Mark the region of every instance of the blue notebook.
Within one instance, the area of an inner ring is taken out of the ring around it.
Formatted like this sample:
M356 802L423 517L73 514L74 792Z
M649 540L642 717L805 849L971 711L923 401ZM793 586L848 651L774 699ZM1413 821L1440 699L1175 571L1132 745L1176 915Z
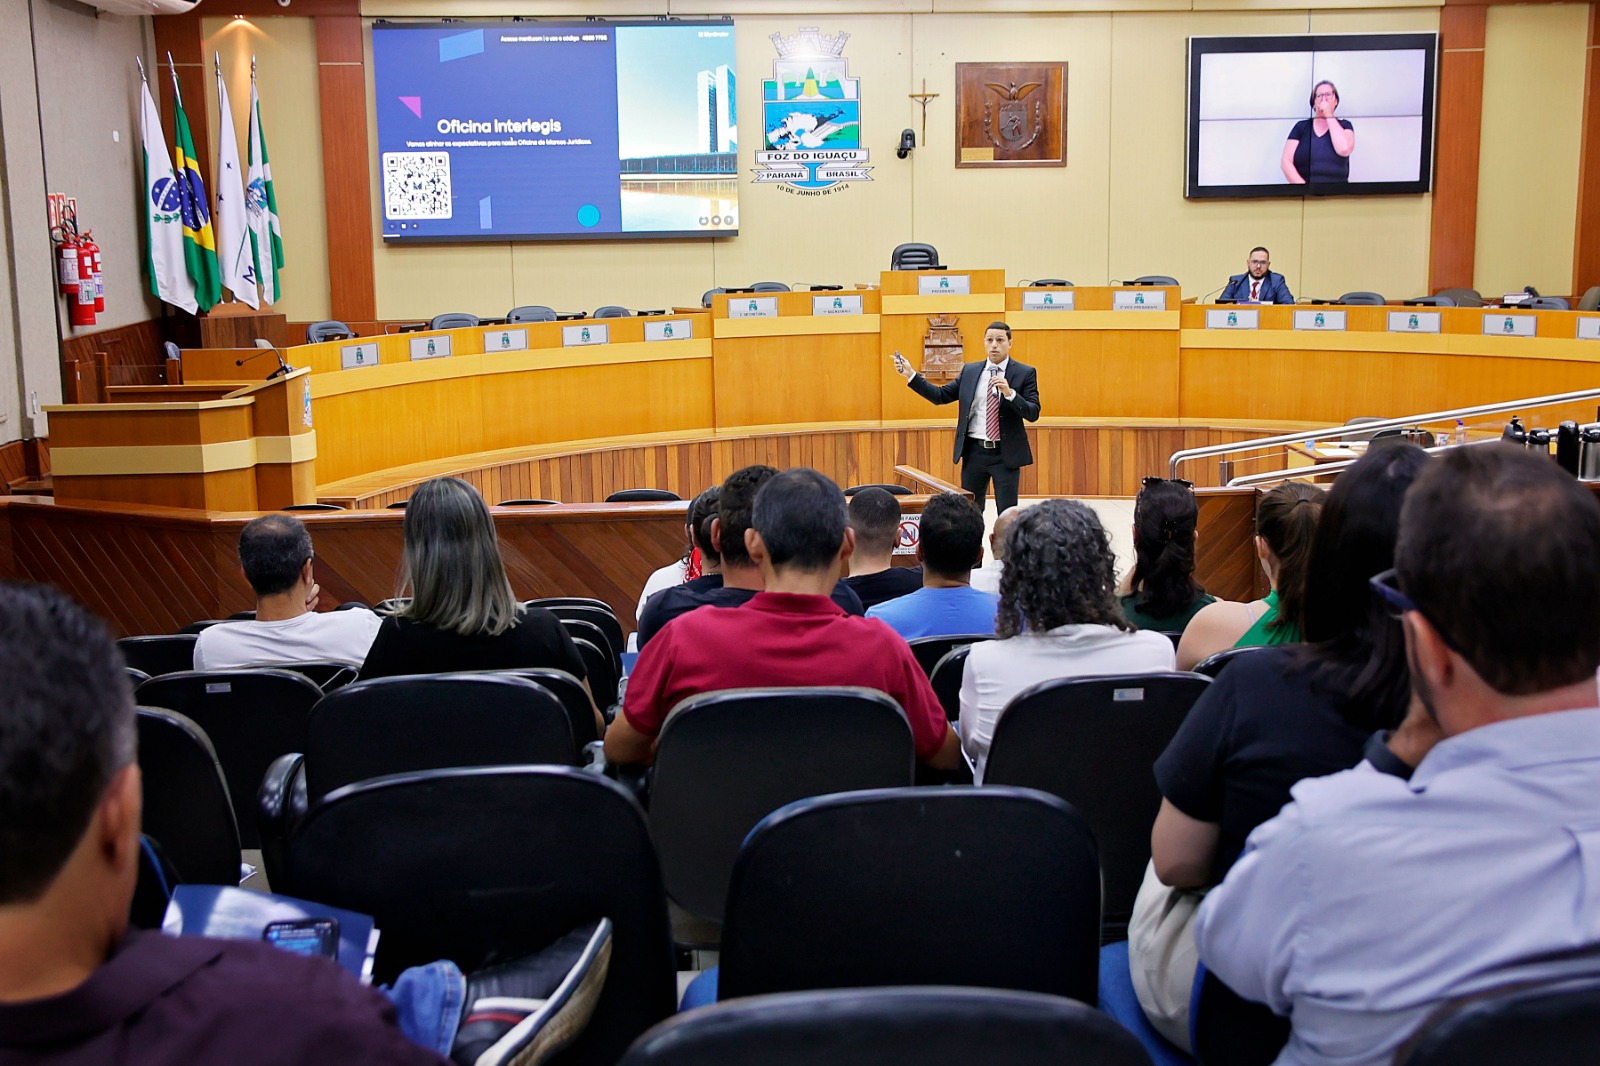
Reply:
M269 923L331 917L338 922L338 963L365 983L370 983L379 934L370 916L287 896L216 885L186 884L177 886L165 913L162 930L167 935L195 935L224 939L261 940Z

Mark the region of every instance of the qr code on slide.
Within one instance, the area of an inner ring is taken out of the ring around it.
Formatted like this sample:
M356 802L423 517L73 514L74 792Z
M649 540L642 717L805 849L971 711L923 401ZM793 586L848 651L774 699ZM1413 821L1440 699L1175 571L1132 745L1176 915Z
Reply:
M452 217L451 179L449 154L442 152L391 152L382 155L385 214L388 219L444 219Z

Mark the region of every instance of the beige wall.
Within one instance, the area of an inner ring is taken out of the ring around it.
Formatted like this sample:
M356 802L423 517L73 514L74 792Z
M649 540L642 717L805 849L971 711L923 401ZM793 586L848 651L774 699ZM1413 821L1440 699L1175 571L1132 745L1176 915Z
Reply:
M1529 6L1495 6L1488 9L1484 77L1482 136L1480 148L1475 287L1485 294L1500 294L1531 285L1546 293L1565 293L1571 287L1588 16L1588 4L1544 4Z

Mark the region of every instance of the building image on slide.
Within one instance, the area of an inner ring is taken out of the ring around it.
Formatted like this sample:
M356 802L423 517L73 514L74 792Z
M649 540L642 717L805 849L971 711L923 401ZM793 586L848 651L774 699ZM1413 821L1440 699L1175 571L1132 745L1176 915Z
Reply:
M700 70L697 80L697 125L704 138L700 148L707 153L729 153L737 151L736 107L736 77L728 65L720 65L713 70Z

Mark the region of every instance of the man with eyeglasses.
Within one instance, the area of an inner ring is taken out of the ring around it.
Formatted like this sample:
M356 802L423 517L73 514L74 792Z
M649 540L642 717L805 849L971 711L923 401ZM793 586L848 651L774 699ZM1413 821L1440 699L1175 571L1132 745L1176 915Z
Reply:
M1257 246L1250 251L1247 260L1247 272L1232 276L1219 298L1220 302L1283 304L1294 304L1294 298L1281 274L1271 271L1270 252L1265 247Z
M1281 814L1252 833L1243 856L1201 906L1195 932L1202 962L1234 990L1292 1018L1293 1032L1277 1064L1387 1065L1443 1003L1509 985L1600 973L1600 719L1595 682L1600 654L1600 502L1553 463L1516 448L1493 445L1454 451L1434 461L1405 496L1394 568L1372 579L1375 590L1403 622L1413 691L1412 740L1403 757L1419 759L1409 780L1364 763L1351 771L1299 782Z

